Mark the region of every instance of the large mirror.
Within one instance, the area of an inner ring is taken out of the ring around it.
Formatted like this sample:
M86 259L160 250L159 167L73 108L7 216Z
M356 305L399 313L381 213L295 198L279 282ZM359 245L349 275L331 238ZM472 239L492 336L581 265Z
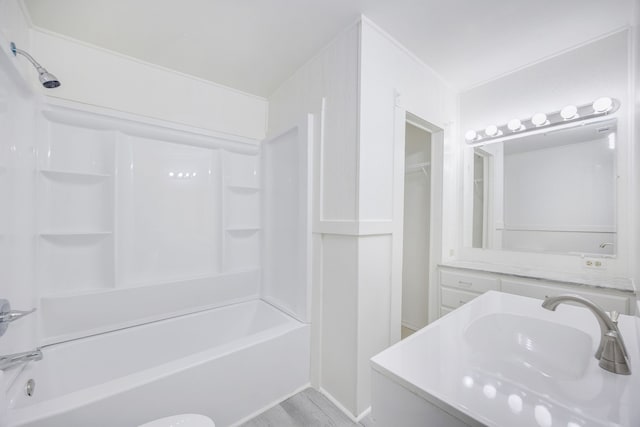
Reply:
M518 251L615 256L616 250L616 119L570 127L471 148L473 152L473 172L470 176L472 191L467 191L468 197L472 197L471 247Z

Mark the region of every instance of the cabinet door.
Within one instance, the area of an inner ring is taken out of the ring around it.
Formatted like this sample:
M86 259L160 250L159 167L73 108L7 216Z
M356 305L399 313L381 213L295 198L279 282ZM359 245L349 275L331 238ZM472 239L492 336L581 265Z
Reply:
M578 286L544 285L527 281L522 281L507 279L502 279L502 291L508 293L541 299L542 300L548 297L564 294L575 294L589 299L607 311L617 311L622 314L629 314L629 297L621 295L614 295L606 293L588 290L584 290Z

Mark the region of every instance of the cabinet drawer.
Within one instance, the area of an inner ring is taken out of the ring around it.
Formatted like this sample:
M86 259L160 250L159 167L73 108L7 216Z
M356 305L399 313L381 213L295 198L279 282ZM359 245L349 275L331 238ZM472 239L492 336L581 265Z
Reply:
M479 275L460 273L441 270L440 273L441 285L445 286L474 292L483 293L489 290L498 290L499 286L498 283L498 279L490 277Z
M502 290L503 292L541 299L542 300L550 296L555 296L563 294L575 294L589 299L607 311L617 311L622 314L629 314L629 297L608 294L586 290L579 287L555 285L544 285L512 280L502 279Z
M441 303L445 306L454 309L459 307L470 301L480 295L478 294L472 293L459 290L455 289L441 288Z

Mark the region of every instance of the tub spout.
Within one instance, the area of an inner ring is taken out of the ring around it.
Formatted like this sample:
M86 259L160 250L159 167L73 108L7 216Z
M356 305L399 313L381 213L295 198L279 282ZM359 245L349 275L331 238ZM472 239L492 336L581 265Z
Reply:
M30 361L37 361L42 359L43 357L42 351L38 348L37 349L30 351L3 356L0 356L0 370L5 371L26 363Z

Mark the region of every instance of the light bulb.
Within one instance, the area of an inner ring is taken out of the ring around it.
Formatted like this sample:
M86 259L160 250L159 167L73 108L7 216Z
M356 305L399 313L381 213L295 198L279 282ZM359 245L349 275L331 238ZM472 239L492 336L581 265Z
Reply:
M515 119L510 120L507 125L508 129L514 132L518 131L522 129L522 123L520 119L515 118Z
M575 118L578 117L577 111L577 107L574 105L567 105L562 109L560 113L561 117L565 120L570 120Z
M465 139L468 141L472 141L476 139L477 135L477 134L475 130L468 130L465 134Z
M538 127L547 124L547 118L546 114L542 113L537 113L532 116L531 120L532 124L533 124Z
M498 135L498 129L496 125L490 125L485 128L485 134L490 137L494 137L494 136Z
M598 113L602 113L608 111L612 108L613 104L613 102L611 98L607 97L602 97L595 100L592 105L594 112Z

